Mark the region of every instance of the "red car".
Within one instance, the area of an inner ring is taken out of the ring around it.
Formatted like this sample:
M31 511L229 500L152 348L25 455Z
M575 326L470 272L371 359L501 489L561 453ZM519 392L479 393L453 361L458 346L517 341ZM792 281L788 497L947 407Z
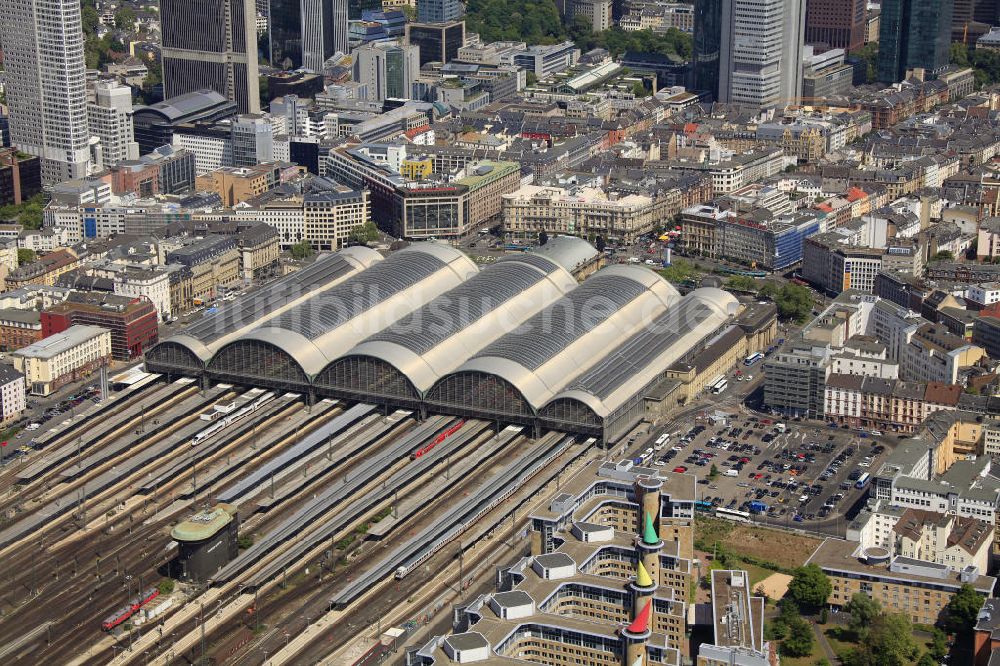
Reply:
M684 466L678 466L673 469L674 474L675 473L683 473L687 471L687 468Z
M741 459L740 457L740 462L745 464L750 462L752 460L748 457L742 457Z

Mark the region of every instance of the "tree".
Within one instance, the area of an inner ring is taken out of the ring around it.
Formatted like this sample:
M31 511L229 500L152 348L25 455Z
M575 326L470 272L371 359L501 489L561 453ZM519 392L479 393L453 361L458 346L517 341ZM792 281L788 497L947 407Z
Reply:
M756 293L760 286L754 278L748 276L736 275L727 279L725 283L725 288L735 291L750 293Z
M931 645L928 649L928 653L936 663L941 661L949 651L947 643L947 637L944 631L936 626L933 630Z
M795 617L788 625L789 631L788 636L781 642L781 652L786 655L793 657L803 657L811 654L814 646L814 634L811 626L807 621L800 617Z
M978 614L984 604L984 598L978 594L972 586L964 582L958 592L954 594L946 607L947 617L946 623L949 630L955 633L964 633L969 631L975 626Z
M758 295L762 297L770 297L777 305L779 317L786 320L794 320L798 322L804 322L810 314L813 306L813 300L811 292L805 287L795 284L785 284L778 288L768 283L759 290Z
M21 248L17 250L18 266L22 265L29 264L34 262L36 258L36 254L33 250Z
M543 246L547 244L549 237L546 231L543 230L538 233L538 242L539 246Z
M538 78L534 71L528 70L526 73L526 86L531 87L537 84Z
M954 260L954 255L951 251L943 250L936 253L931 259L931 261L950 261Z
M968 47L964 44L960 42L953 42L950 46L950 62L960 67L966 67L970 66L969 54Z
M809 564L796 569L793 578L789 584L786 596L798 606L805 609L817 609L825 605L832 591L832 586L828 578L816 564Z
M867 630L874 620L881 612L880 604L866 594L862 593L855 593L845 606L844 610L850 614L851 618L849 625L850 629L859 637L863 637Z
M829 619L829 613L828 608L824 607L820 611L819 624L826 624Z
M602 235L598 235L595 242L595 247L599 253L603 253L606 248L606 238Z
M924 653L921 657L917 662L916 666L937 666L939 662L932 656L928 653Z
M881 614L875 618L869 630L867 638L853 651L845 662L847 666L905 666L914 658L917 647L912 635L912 624L907 616L900 614Z
M100 22L99 15L94 5L85 3L82 7L82 19L83 31L86 36L96 35L97 30Z
M878 42L871 42L855 53L866 63L866 79L867 83L872 83L876 81L877 75Z
M117 29L130 33L133 31L137 17L134 11L130 8L126 6L118 10L114 15L114 24Z
M717 466L713 463L710 468L709 474L709 478L713 479L717 477L718 477L719 473Z
M175 588L175 580L168 578L164 578L158 583L157 588L160 594L164 595L168 595L172 594Z
M348 241L355 244L366 244L378 241L380 237L378 228L373 222L369 221L355 227L349 232Z
M239 550L245 550L251 547L254 543L254 536L251 534L242 534L238 536L237 543Z
M299 260L305 259L313 255L313 249L308 241L302 241L291 246L290 251L293 258Z

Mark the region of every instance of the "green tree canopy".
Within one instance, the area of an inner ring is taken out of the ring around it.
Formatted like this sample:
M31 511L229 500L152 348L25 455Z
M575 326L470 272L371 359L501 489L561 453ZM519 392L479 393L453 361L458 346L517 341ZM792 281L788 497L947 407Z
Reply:
M796 570L792 579L789 584L786 597L795 603L798 607L806 609L817 609L825 605L832 591L832 586L828 578L816 564L809 564Z
M869 629L868 636L845 660L845 666L907 666L915 656L918 649L912 635L913 629L912 624L907 616L900 614L881 614L874 619Z
M756 279L748 276L740 275L735 275L728 278L725 283L725 288L736 291L751 293L756 293L761 286Z
M355 227L350 232L348 238L349 242L357 244L365 244L378 241L380 236L377 226L373 222L369 221Z
M946 607L947 617L947 626L950 631L957 633L969 632L975 626L978 614L984 603L984 598L978 594L972 586L967 583L963 583L958 592L954 594Z
M779 288L771 283L766 283L759 291L759 296L771 298L777 306L779 317L786 320L794 320L801 323L809 318L813 305L813 298L809 289L800 285L789 283L783 285Z
M23 248L19 248L17 251L18 265L22 265L29 264L35 261L36 257L36 253L32 250Z
M951 251L943 250L936 253L931 259L933 261L949 261L954 260L954 255Z
M855 593L850 600L845 606L844 610L851 615L850 628L853 632L861 638L865 635L875 618L879 616L881 612L881 608L877 601L863 593Z
M291 246L290 251L293 258L299 260L308 258L314 253L313 249L308 241L304 240Z
M803 657L812 653L814 645L814 633L811 625L800 616L792 619L788 624L788 634L781 644L781 653L793 657Z
M137 18L136 13L129 7L125 6L114 13L114 22L115 26L118 30L122 30L126 32L133 32Z

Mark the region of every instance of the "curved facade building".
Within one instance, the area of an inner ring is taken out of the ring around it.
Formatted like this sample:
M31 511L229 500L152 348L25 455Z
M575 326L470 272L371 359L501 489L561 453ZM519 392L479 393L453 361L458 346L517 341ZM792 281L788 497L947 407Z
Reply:
M508 257L488 266L464 283L442 295L391 326L370 337L320 373L315 383L320 394L366 400L375 395L402 405L416 406L433 384L460 365L487 344L516 329L533 316L578 286L563 259L572 267L580 261L581 248L566 246L567 253L525 254ZM590 251L592 259L598 253L588 244L580 240Z
M476 265L465 255L451 246L435 243L421 243L401 250L337 285L299 303L261 325L244 333L218 350L207 366L208 376L213 380L309 392L314 378L333 360L341 356L366 337L385 328L442 293L459 285L478 272Z
M599 271L577 288L533 317L517 330L490 344L451 374L439 381L426 396L430 408L472 416L494 415L513 422L533 422L539 409L577 376L585 372L622 341L657 318L681 299L677 291L656 273L638 266L615 265Z
M222 308L218 313L204 317L178 334L152 348L146 355L146 366L153 372L188 375L204 373L208 363L219 349L242 334L266 323L306 300L334 287L350 277L382 260L380 253L366 247L350 247L317 259L314 263Z

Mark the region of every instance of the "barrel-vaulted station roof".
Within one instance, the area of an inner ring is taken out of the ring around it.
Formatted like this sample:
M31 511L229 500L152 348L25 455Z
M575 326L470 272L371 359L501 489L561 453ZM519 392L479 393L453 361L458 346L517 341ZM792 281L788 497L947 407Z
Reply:
M717 289L699 289L683 297L656 273L640 266L612 265L578 283L572 272L598 259L598 252L584 240L560 236L535 252L509 256L480 268L456 248L434 242L416 243L383 259L368 248L348 248L321 258L306 268L230 304L147 352L146 363L151 371L376 403L588 433L614 440L641 418L643 394L663 380L670 365L692 354L737 314L739 304L732 295Z

